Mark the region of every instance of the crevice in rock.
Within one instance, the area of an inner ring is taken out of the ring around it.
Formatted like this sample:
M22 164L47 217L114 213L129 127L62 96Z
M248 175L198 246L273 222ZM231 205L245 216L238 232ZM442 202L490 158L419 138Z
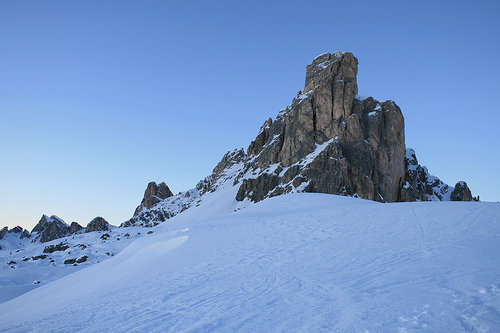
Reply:
M313 116L313 141L316 142L316 135L317 131L316 124L316 109L314 103L314 99L315 98L311 97L311 105Z

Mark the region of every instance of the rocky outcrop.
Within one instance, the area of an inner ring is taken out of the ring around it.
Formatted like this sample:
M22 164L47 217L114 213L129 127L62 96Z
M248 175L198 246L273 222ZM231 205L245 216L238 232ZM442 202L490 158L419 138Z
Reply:
M20 239L26 238L30 238L31 236L31 235L28 230L24 229L21 234L20 237Z
M47 215L43 215L37 225L33 228L32 233L37 233L35 237L36 240L40 240L40 242L47 242L55 239L64 237L68 235L69 231L69 227L63 220L58 217L54 215L47 217Z
M131 219L120 226L152 226L164 221L198 203L205 194L216 191L218 187L229 181L238 188L235 200L256 202L271 197L291 192L310 192L349 195L382 202L444 200L449 200L454 189L428 173L426 168L419 165L413 151L405 151L404 119L401 111L394 101L378 101L374 98L357 96L357 59L347 51L321 54L307 67L304 87L288 107L280 111L275 119L267 119L246 151L240 149L227 153L209 176L199 183L195 189L162 199L154 182L149 184L143 200ZM454 198L469 198L465 190L458 190Z
M28 230L26 230L19 226L17 226L9 230L8 227L5 227L0 230L0 240L4 238L4 236L8 233L12 234L21 239L25 238L29 238L32 236L31 235Z
M104 218L100 217L97 217L90 221L86 227L85 231L86 233L96 231L105 231L110 230L110 225Z
M1 230L0 228L0 240L4 238L3 237L7 234L8 230L8 229L7 225L5 228L4 226Z
M219 186L226 182L232 182L243 166L246 154L243 149L236 149L225 154L222 159L213 170L212 174L199 182L193 189L170 196L149 208L145 208L140 210L130 219L122 223L119 227L139 226L148 227L152 227L173 217L196 205L204 194L216 191Z
M451 193L450 200L453 201L472 201L473 199L471 192L467 185L467 183L463 181L459 181L455 186L452 192Z
M17 226L7 231L10 233L21 234L23 232L23 228L19 226Z
M163 182L158 185L154 182L150 182L147 187L143 198L140 205L135 209L134 216L138 215L141 210L150 208L164 199L173 196L173 194L167 185Z
M68 249L69 247L69 245L61 242L61 243L54 245L49 245L44 248L43 253L52 253L58 251L64 251Z
M84 228L81 225L76 222L72 222L70 225L69 229L69 233L72 234L74 234L82 230Z
M444 183L438 178L431 175L426 167L419 164L414 149L406 149L405 162L406 169L405 182L401 189L401 201L435 201L450 200L450 195L453 188Z
M426 167L419 164L414 150L407 148L405 156L405 164L406 168L405 183L401 189L401 201L472 201L472 196L470 190L465 182L459 182L453 187L448 185L441 181L438 177L431 175Z
M304 88L286 109L282 110L274 121L268 119L261 128L259 133L247 150L246 166L241 176L241 184L236 200L248 198L252 201L259 201L267 197L295 191L356 195L368 199L380 201L398 201L405 174L404 153L404 119L398 106L392 101L379 102L372 98L355 98L357 94L357 60L351 53L337 52L333 54L324 54L316 58L307 68Z

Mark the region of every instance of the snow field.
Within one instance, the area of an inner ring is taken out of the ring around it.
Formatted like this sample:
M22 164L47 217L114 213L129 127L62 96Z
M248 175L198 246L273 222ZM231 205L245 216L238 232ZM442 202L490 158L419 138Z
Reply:
M224 193L233 189L213 192L214 197L155 228L152 236L137 239L115 256L50 283L0 305L2 329L10 332L33 331L117 331L199 332L210 331L280 331L294 332L317 331L352 332L499 332L500 325L500 205L495 203L434 202L382 204L354 198L319 194L290 194L269 199L235 212L240 204Z

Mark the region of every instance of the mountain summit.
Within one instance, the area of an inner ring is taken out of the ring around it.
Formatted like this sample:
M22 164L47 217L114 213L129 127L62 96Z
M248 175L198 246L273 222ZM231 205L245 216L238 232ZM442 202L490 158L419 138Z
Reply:
M265 121L257 135L246 150L236 149L226 154L214 169L212 174L197 184L196 188L174 195L165 183L149 182L143 198L131 219L122 223L121 227L139 226L152 227L192 207L200 204L205 194L217 191L221 187L234 187L234 198L244 206L251 202L257 202L286 193L301 192L323 193L357 197L382 202L421 201L437 200L442 201L471 201L473 197L466 183L460 180L455 187L445 184L438 178L429 174L427 168L419 165L414 150L405 147L404 119L401 111L394 101L378 101L371 97L358 96L357 78L358 60L351 52L336 52L319 55L306 68L304 87L286 108L282 109L274 120L270 118ZM39 223L35 240L46 242L80 230L77 225L71 228L54 217L49 222L45 216ZM107 224L103 221L96 230L108 230ZM94 231L93 227L87 226L86 231Z
M404 118L400 109L393 100L379 101L371 97L358 97L357 76L358 59L350 52L335 52L319 55L307 67L304 87L290 105L280 111L275 119L267 119L246 151L239 149L227 153L213 171L212 175L200 182L196 188L148 205L141 204L136 211L133 218L121 225L128 226L136 224L153 226L155 221L161 222L190 207L192 203L208 191L212 192L223 183L231 179L232 185L238 187L235 200L257 202L270 197L293 192L306 192L325 193L359 197L380 202L423 201L442 200L471 201L472 196L466 183L462 181L453 187L445 184L438 178L429 174L427 168L419 165L414 151L405 147ZM149 183L146 193L152 192L157 183Z

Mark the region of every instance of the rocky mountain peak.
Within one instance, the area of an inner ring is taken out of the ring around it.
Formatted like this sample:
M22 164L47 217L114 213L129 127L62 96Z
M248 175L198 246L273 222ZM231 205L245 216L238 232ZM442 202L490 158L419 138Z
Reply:
M321 85L327 84L331 85L332 92L334 99L341 100L352 100L356 96L358 91L356 79L357 75L357 69L358 61L351 52L340 52L325 53L315 58L306 68L306 72L305 83L303 93L307 94L317 87ZM351 109L347 104L345 108L339 104L335 111L335 116L346 115Z
M72 234L76 233L83 229L83 228L80 224L76 222L72 222L70 225L69 233Z
M1 229L0 230L0 240L3 239L4 236L6 235L8 231L8 227L6 226Z
M240 162L244 160L245 156L245 151L242 149L236 149L234 150L229 152L224 155L222 159L213 170L213 176L218 177L222 172L235 164Z
M400 108L392 100L380 101L373 98L357 96L357 72L358 60L350 52L333 52L320 55L307 65L304 90L299 92L290 105L280 111L276 117L267 119L246 151L236 149L226 154L210 176L199 182L196 188L162 200L156 193L156 183L149 184L142 203L129 221L124 222L122 226L138 225L150 226L163 221L199 203L203 195L215 191L227 181L238 188L235 200L256 202L271 197L292 192L312 192L356 196L366 199L384 202L427 200L450 200L451 193L454 189L428 173L426 168L419 165L414 152L407 151L405 145L404 119ZM461 190L462 186L457 186L455 197L465 201L469 196L466 190Z
M242 185L237 197L239 201L248 196L252 201L259 201L267 197L298 190L299 191L352 195L356 194L364 198L381 201L397 201L399 197L399 190L405 176L404 153L404 119L398 106L392 101L379 102L372 98L365 99L355 98L357 91L356 75L358 60L349 52L336 52L332 54L327 53L317 57L307 68L304 92L300 92L291 105L280 112L275 120L265 122L255 140L251 143L247 152L247 158L253 174L260 173L258 178L242 176ZM272 166L273 172L265 172Z
M463 181L459 181L454 187L454 188L450 195L450 200L453 201L472 201L473 199L470 189L468 187L467 183Z
M85 231L86 233L96 231L105 231L110 229L110 225L103 217L97 216L99 217L96 217L87 224Z
M15 235L15 237L19 237L21 239L25 238L29 238L32 236L31 235L28 230L24 229L20 226L17 226L9 230L7 226L0 229L0 240L4 238L7 233Z
M150 208L159 202L169 197L173 196L173 194L167 185L163 182L158 185L156 182L150 182L147 186L142 200L140 205L135 209L134 215L137 215L141 210Z
M63 237L67 235L69 231L69 227L63 220L58 217L54 215L47 217L47 215L43 215L37 225L33 228L32 233L36 232L37 234L35 238L40 240L40 242L47 242L59 238Z

